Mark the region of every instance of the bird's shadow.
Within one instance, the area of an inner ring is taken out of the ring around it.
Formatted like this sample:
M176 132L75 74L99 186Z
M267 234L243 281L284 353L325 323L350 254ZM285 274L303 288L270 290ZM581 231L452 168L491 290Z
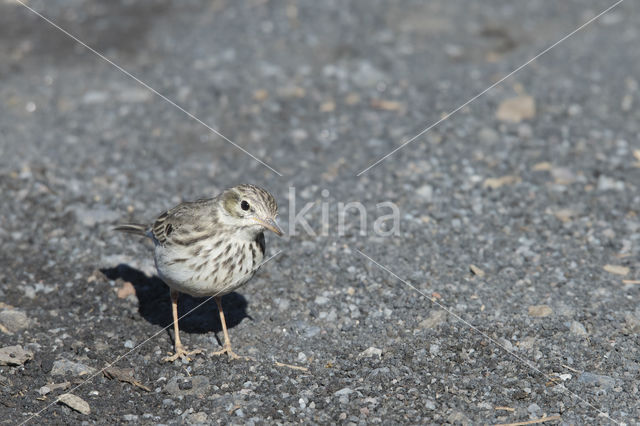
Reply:
M116 267L100 269L102 273L111 280L121 279L130 282L134 287L139 304L139 313L146 320L153 324L165 327L173 323L169 288L158 276L149 277L145 273L126 264L120 264ZM222 330L217 305L214 299L197 298L181 293L178 302L178 313L180 330L191 333L208 333L212 331L216 333ZM227 326L231 328L237 325L245 318L252 319L247 313L247 300L240 294L233 292L221 298ZM205 301L207 302L191 312L190 311Z

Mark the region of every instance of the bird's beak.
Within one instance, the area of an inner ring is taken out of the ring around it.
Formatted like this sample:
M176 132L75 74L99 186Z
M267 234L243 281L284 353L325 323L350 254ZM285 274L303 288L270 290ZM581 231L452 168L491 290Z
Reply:
M261 225L274 233L279 236L283 236L284 234L283 232L276 222L275 219L271 218L264 219L260 218L255 218L256 221Z

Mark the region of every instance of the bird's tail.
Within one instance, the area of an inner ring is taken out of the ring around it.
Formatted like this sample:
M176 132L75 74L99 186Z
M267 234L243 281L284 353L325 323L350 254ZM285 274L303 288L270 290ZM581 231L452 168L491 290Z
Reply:
M117 225L113 228L114 230L144 236L146 236L148 228L147 225L132 223L121 224Z

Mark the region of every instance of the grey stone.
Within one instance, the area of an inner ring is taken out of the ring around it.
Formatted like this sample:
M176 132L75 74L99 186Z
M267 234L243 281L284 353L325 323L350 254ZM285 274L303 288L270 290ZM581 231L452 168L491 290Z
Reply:
M344 388L337 391L333 394L339 397L339 402L344 405L349 403L349 396L354 392L352 389L348 388Z
M625 187L624 182L613 179L604 175L598 177L597 188L600 191L607 191L611 190L616 191L624 191Z
M310 326L306 328L305 329L304 337L307 338L311 338L321 333L322 332L322 328L317 326Z
M540 411L541 413L541 408L535 403L533 403L529 405L527 409L529 413L535 416L539 415Z
M64 376L69 374L76 376L81 376L89 374L93 374L96 370L93 368L84 364L77 362L70 361L65 359L59 359L54 362L51 372L52 375Z
M639 333L640 331L640 317L630 313L626 314L625 315L625 320L624 331L628 333Z
M600 375L588 372L583 372L578 378L578 382L583 383L588 385L597 386L607 389L612 389L615 385L615 379L609 376L604 375Z
M418 324L420 328L431 329L435 328L445 322L447 318L447 312L441 309L436 310L432 311L428 318L424 319Z
M323 296L317 296L314 301L315 304L320 305L324 305L328 303L329 301L329 299Z
M467 425L471 424L470 420L465 414L460 411L453 411L447 418L448 423L457 424Z
M431 202L433 198L433 189L431 185L424 185L422 186L416 190L416 194L423 200L426 202Z
M91 413L90 405L86 401L79 397L75 395L70 393L66 393L58 397L58 401L63 404L82 414L87 415Z
M351 388L345 387L347 388L343 388L333 393L337 396L345 395L349 395L354 392Z
M13 309L5 309L0 312L0 325L4 326L8 331L14 333L20 331L29 327L31 321L25 313L19 310Z
M207 413L203 411L199 411L199 412L189 414L185 419L188 424L193 424L198 425L203 424L207 424L209 423L209 419Z
M358 358L367 358L376 357L381 358L382 354L382 350L378 348L374 347L369 347L369 348L361 352L358 356Z
M587 336L588 334L586 328L581 323L576 321L572 321L570 326L570 330L572 334L574 334L578 336Z
M290 302L289 299L285 298L277 298L274 300L277 305L278 310L282 311L286 311L289 307L290 306Z
M440 346L436 344L430 344L429 347L429 353L434 356L436 356L440 354Z
M16 366L21 365L33 358L33 354L31 351L25 350L19 345L14 345L0 348L0 365Z

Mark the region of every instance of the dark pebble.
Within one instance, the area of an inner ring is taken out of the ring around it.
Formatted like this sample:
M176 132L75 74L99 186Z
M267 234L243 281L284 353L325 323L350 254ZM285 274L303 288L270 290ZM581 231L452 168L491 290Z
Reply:
M44 373L48 373L51 372L52 368L53 368L54 360L51 358L46 358L42 360L40 364L41 368Z
M193 388L193 384L191 380L183 380L185 381L181 381L178 386L180 390L189 390Z

